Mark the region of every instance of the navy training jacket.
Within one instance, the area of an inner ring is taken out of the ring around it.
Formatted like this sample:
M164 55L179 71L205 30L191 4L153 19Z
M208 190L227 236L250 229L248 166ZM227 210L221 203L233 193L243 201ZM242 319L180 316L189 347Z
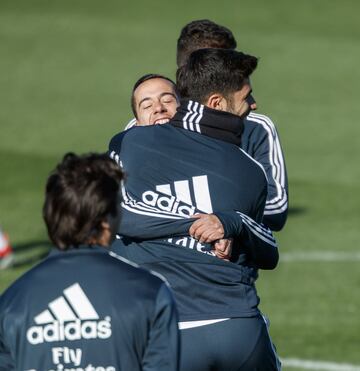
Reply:
M54 251L50 256L26 273L5 291L0 298L0 371L19 370L46 371L55 370L104 370L108 371L129 370L178 370L178 340L177 317L174 302L166 283L158 277L123 261L121 257L111 256L105 248L82 246L66 251Z

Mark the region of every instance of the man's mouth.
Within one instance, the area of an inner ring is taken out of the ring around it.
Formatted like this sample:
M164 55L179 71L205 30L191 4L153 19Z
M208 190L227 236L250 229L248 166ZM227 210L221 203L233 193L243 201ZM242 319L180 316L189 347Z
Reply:
M159 118L154 121L154 125L159 124L164 124L169 122L171 120L168 118Z

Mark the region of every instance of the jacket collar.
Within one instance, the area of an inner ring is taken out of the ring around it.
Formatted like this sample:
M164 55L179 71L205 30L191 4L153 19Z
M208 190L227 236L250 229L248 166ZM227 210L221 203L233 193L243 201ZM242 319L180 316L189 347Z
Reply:
M96 245L87 245L83 244L85 245L71 246L64 250L59 249L55 247L50 251L49 256L54 256L62 254L84 253L93 252L95 251L101 253L107 253L110 251L110 247L107 248L102 246Z
M195 132L217 139L234 144L239 146L241 142L241 135L243 131L243 121L241 117L227 112L211 109L197 102L190 100L183 100L177 110L177 112L173 118L169 123L170 125Z

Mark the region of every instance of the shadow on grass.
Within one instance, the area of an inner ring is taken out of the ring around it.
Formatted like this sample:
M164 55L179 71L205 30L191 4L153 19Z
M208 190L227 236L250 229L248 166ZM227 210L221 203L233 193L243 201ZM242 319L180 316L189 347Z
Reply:
M24 265L33 264L46 257L53 246L50 241L46 240L37 240L18 244L13 244L13 247L15 255L15 260L13 266L16 267L20 267Z
M303 214L307 212L307 209L303 207L298 207L294 206L296 207L290 207L288 211L288 215L291 216L297 216Z

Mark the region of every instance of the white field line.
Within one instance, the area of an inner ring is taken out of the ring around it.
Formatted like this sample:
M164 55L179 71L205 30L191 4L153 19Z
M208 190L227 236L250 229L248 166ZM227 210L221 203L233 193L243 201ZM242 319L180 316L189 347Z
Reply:
M352 251L346 252L338 251L323 251L293 252L286 252L282 253L280 252L280 262L289 262L308 261L312 261L317 262L315 261L332 262L351 262L360 261L360 251Z
M281 360L282 366L291 368L291 367L310 370L339 371L360 371L360 366L351 364L337 363L323 361L307 360L292 358L283 358Z

